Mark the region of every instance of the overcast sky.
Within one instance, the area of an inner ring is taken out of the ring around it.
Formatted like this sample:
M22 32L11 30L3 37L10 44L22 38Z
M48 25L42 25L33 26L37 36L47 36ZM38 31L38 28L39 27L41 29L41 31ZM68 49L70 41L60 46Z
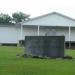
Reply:
M63 14L73 18L75 18L75 0L0 0L0 13L6 13L7 15L7 13L11 15L11 13L18 11L22 11L23 12L31 15L31 17L34 17L49 13L54 12L52 11L56 11Z

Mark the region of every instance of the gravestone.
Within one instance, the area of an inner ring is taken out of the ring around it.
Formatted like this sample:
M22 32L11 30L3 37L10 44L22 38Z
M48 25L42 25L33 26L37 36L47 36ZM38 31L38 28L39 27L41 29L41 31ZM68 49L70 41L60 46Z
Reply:
M53 57L57 58L61 58L64 57L64 43L65 37L63 36L26 36L25 39L25 54L29 56L29 55L33 56L42 57L50 57L55 58Z

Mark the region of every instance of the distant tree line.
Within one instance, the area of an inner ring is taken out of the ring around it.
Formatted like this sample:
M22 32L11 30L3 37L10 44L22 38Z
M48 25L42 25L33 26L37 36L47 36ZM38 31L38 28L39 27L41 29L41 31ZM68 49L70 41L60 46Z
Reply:
M0 16L0 24L11 24L20 22L25 21L31 19L29 17L31 16L22 12L16 12L12 14L12 16L10 16L10 15L1 13Z

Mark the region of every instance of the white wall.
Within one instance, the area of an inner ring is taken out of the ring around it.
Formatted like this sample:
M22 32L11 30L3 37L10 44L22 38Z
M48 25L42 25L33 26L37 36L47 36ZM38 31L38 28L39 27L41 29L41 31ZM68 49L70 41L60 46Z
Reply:
M70 38L71 36L71 41L75 41L75 28L71 28L71 35Z
M56 14L52 14L45 16L34 19L23 23L21 24L26 25L34 25L47 26L65 26L65 27L70 25L71 26L75 27L75 20L70 19L64 16L63 16Z
M69 31L68 27L54 27L53 29L57 30L56 31L56 35L59 36L65 36L65 41L69 41ZM25 36L34 36L38 35L37 31L37 27L24 27L23 30L23 39L25 39ZM40 37L41 35L44 36L47 31L47 29L50 29L50 27L40 27ZM75 28L71 28L71 41L75 41Z
M12 25L13 26L9 26L5 25L7 26L0 26L0 43L17 43L18 41L17 28L16 27Z
M24 25L23 30L23 39L25 39L25 36L37 36L38 34L37 29L38 31L37 26L33 27L35 26L31 26L27 27L29 26L25 27Z
M36 26L24 26L23 28L23 32L22 39L21 38L21 32L20 34L21 30L20 26L16 27L17 26L0 26L0 43L18 43L19 41L20 40L24 40L25 38L25 36L37 36L38 34L38 27ZM69 41L69 32L68 27L54 27L53 29L57 30L56 31L56 35L61 36L59 35L64 35L65 37L65 41ZM44 36L47 31L47 29L50 29L52 27L40 27L40 37L41 35ZM71 41L75 41L75 28L73 28L75 27L71 28Z
M65 41L69 41L69 28L67 27L68 28L62 27L61 28L57 28L57 35L60 36L65 36Z

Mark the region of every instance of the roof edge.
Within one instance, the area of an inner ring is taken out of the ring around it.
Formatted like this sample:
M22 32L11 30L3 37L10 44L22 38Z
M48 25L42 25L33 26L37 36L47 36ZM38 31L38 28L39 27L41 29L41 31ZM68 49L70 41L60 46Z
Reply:
M46 14L39 16L32 18L29 20L22 22L20 22L21 24L24 23L34 20L47 16L52 14L56 14L64 17L73 21L75 21L75 19L72 18L62 14L58 12L55 11L47 14Z

